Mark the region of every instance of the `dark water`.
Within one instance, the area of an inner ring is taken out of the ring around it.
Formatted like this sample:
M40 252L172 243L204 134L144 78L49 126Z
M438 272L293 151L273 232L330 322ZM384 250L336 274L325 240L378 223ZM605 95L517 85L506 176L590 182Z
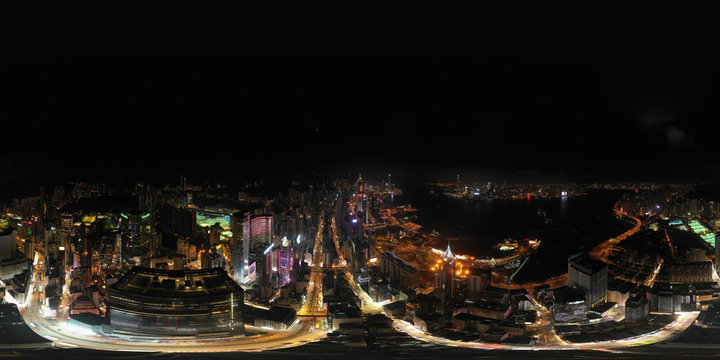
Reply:
M598 242L624 230L625 225L614 218L611 207L620 199L622 193L614 191L592 192L585 196L549 199L486 200L476 201L449 198L436 189L436 194L430 194L431 187L424 185L414 185L403 188L404 194L395 198L396 204L409 203L418 209L416 222L424 227L427 232L435 230L441 234L435 244L435 248L445 248L449 242L454 252L481 257L493 256L493 246L508 236L515 239L530 238L537 238L544 242L541 248L531 260L528 268L542 269L543 275L561 273L567 266L567 256L588 249ZM538 209L542 209L552 221L546 224L544 217L538 214Z

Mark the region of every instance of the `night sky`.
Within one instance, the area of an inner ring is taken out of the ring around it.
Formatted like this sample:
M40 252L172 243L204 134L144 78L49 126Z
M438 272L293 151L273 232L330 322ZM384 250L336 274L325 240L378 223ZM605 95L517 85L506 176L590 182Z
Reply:
M423 1L403 7L250 9L164 6L135 8L29 9L3 11L4 49L0 67L3 80L1 181L166 176L254 177L299 174L316 171L378 171L443 177L458 172L501 179L640 180L720 181L720 164L716 155L717 134L712 128L718 118L720 98L718 23L712 10L669 7L617 8L440 8Z

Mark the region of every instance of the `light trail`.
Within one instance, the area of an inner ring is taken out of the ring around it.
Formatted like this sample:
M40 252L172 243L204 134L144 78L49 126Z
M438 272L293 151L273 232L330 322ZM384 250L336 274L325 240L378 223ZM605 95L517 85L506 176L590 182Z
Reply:
M316 341L326 336L326 327L321 320L314 316L299 318L289 329L268 334L226 338L177 340L173 339L140 339L114 335L80 332L68 326L63 326L63 321L51 320L39 315L38 302L35 298L42 295L40 290L30 292L28 304L23 313L26 322L35 324L32 329L40 335L52 341L59 347L81 347L102 350L162 352L192 352L261 351L293 347ZM698 312L679 313L676 320L662 328L648 333L624 339L583 343L569 343L560 338L551 328L545 329L546 344L524 345L458 341L435 336L414 326L407 321L395 318L385 312L381 303L375 302L355 281L339 248L338 236L334 217L331 223L333 238L343 271L353 291L363 302L365 311L382 313L393 321L394 328L424 342L448 346L492 350L609 350L638 346L669 340L681 333L695 321ZM321 215L312 258L313 263L307 297L298 314L323 314L322 303L322 234L324 227L324 216ZM715 273L716 280L720 280Z
M167 338L144 338L140 335L131 336L100 334L90 330L72 325L63 320L49 319L40 315L37 298L43 295L40 290L29 293L28 298L32 298L22 313L26 323L36 324L30 328L40 335L52 341L56 347L73 348L80 347L101 350L147 352L211 352L244 351L253 352L294 347L317 341L325 337L327 333L324 321L315 317L299 318L285 331L274 331L268 334L220 338L187 339ZM311 273L311 283L306 300L302 307L306 313L324 314L322 307L322 269L318 266L313 266ZM314 264L322 264L322 230L324 226L324 219L321 214L313 256ZM39 281L34 277L33 282Z
M607 351L650 344L669 340L686 330L697 318L699 312L692 312L680 313L679 317L671 323L662 328L640 335L618 340L614 340L580 343L570 343L559 337L552 328L547 331L545 338L549 333L553 341L546 344L535 344L531 345L491 343L474 341L469 342L453 340L433 335L404 320L396 318L386 313L380 304L373 301L369 296L354 280L347 267L344 272L350 285L357 296L373 310L380 312L392 320L395 329L405 333L418 340L439 345L490 350L496 349L501 350L594 350ZM331 226L336 249L340 249L335 224L334 217ZM342 255L338 250L338 255L342 260Z

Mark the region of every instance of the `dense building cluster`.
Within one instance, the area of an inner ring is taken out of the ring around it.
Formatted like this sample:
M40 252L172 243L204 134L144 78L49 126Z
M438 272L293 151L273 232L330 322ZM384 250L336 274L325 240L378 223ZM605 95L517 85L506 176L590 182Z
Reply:
M533 344L539 337L577 336L645 326L652 317L702 310L720 294L712 259L717 252L714 241L718 223L711 206L686 213L687 208L696 206L684 186L630 187L615 208L617 224L596 221L594 232L574 229L571 233L586 251L567 258L567 273L541 284L515 283L516 276L540 245L540 239L506 240L494 248L499 257L480 259L455 253L449 244L445 250L430 249L437 233L428 233L417 221L417 208L393 200L400 192L389 175L378 183L343 178L307 182L297 178L278 189L260 180L232 190L220 185L192 185L182 176L179 183L160 188L143 183L120 189L102 184L75 183L68 187L54 187L52 194L13 200L0 222L0 292L14 303L26 303L34 274L43 286L42 313L103 334L154 334L160 336L242 336L247 331L288 330L303 319L322 319L315 326L327 326L329 340L351 345L383 344L401 339L390 323L399 320L438 336L460 336L487 342ZM515 198L533 190L532 197L580 196L587 191L603 191L601 186L565 184L542 185L490 184L468 186L482 197ZM362 314L366 304L384 309L386 316ZM449 185L456 194L468 195L464 183ZM646 206L664 197L660 206ZM309 297L318 303L309 307Z

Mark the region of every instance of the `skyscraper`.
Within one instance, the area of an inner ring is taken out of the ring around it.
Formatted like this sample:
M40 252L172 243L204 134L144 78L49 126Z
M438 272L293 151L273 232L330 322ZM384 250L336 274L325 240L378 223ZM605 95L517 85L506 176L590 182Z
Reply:
M441 300L443 303L449 300L452 295L452 283L455 261L455 256L452 252L449 244L442 256L442 261L439 262L437 266L437 271L435 277L435 287L441 290Z
M577 286L584 291L587 305L589 307L605 302L607 298L607 267L605 263L586 256L580 256L582 257L570 258L568 264L568 271L569 285L573 286Z
M163 204L160 209L160 225L164 231L170 232L182 237L194 238L197 234L197 214L195 210L182 207L178 207L168 204Z
M241 282L248 276L248 270L250 253L250 249L263 244L270 244L272 237L273 215L253 215L249 212L243 213L237 213L233 215L233 223L232 227L234 243L233 254L233 267L236 281Z
M157 236L152 225L152 215L149 213L121 213L120 220L120 231L122 251L122 259L123 265L128 267L137 266L141 266L148 267L152 253L153 236Z
M365 186L364 182L362 178L361 173L357 181L356 192L356 212L360 212L363 211L363 205Z

